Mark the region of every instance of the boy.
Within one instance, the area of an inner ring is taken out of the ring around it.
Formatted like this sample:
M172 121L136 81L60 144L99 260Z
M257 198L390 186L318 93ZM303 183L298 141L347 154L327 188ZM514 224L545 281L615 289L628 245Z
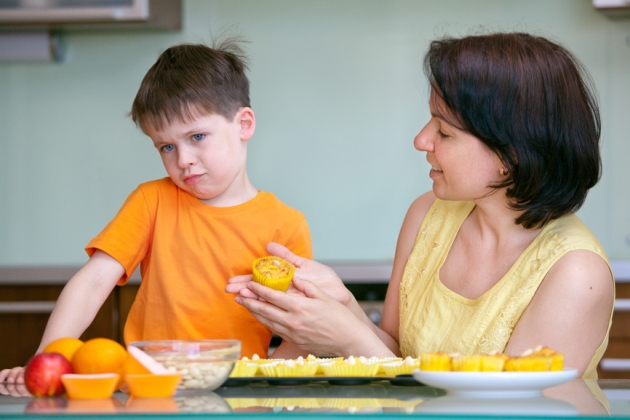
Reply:
M178 45L165 50L144 77L130 112L132 119L152 140L170 177L141 184L127 199L114 219L85 248L91 259L65 286L49 319L38 352L54 339L66 336L79 337L90 324L115 285L123 285L140 263L142 283L127 320L124 333L125 342L155 339L238 339L242 341L242 356L267 355L271 332L223 290L232 276L250 273L253 259L266 255L265 246L270 241L283 243L298 254L311 259L312 253L309 230L304 215L280 202L272 193L256 190L250 182L246 170L247 143L255 131L255 118L249 102L249 84L238 44L229 40L213 49L203 45ZM21 368L0 372L0 380L22 381Z

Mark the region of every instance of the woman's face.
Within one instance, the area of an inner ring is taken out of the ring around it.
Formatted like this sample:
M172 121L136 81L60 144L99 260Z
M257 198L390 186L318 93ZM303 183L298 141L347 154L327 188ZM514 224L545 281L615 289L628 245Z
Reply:
M416 149L427 153L426 159L431 166L430 176L433 181L433 191L438 198L446 200L467 201L484 197L492 193L495 189L488 187L505 180L500 171L504 166L498 156L476 137L469 133L458 128L446 121L445 117L450 121L457 121L446 113L446 107L440 97L432 91L430 102L431 119L414 139L414 145Z

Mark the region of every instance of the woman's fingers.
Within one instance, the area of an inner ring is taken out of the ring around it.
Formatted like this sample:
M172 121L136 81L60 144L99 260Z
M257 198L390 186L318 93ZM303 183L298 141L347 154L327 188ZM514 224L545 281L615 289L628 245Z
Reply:
M269 242L266 247L267 251L272 255L275 255L284 259L295 265L297 268L301 267L304 261L308 261L305 258L297 256L284 246L280 244L273 242Z

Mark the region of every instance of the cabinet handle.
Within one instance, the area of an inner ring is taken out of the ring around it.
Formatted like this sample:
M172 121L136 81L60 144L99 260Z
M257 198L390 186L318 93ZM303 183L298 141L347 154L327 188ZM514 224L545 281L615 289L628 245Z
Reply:
M605 358L600 361L600 369L608 371L630 371L630 359L623 359Z
M624 312L630 312L630 299L615 299L614 305L614 309L615 311Z
M16 302L0 302L0 313L8 314L23 313L51 313L55 305L56 301L20 301Z

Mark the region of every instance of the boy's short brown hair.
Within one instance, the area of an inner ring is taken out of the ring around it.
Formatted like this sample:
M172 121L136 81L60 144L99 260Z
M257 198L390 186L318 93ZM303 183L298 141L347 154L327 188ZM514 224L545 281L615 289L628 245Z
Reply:
M144 132L149 125L158 130L176 120L185 121L190 120L198 111L221 115L230 121L241 107L250 107L249 92L249 82L245 72L247 65L238 39L229 38L212 47L201 44L182 44L170 47L162 53L143 79L133 103L130 115L133 120Z

